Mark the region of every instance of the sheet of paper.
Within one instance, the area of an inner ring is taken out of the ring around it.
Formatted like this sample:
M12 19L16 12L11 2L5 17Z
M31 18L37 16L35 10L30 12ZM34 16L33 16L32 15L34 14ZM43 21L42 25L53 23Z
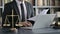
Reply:
M39 15L35 16L31 18L27 19L29 20L36 21L36 20Z
M39 13L41 14L47 14L47 13L49 9L44 9L44 10Z
M41 11L41 13L33 17L28 19L29 20L36 21L37 17L41 14L43 15L47 14L47 13L49 9L43 9L45 10Z

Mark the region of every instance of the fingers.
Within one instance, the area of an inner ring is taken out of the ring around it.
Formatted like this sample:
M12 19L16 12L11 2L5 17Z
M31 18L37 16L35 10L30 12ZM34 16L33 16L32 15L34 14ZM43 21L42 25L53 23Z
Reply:
M27 27L27 24L24 22L20 22L20 23L22 26L23 27Z
M29 22L25 22L25 24L28 28L29 27L33 25Z
M28 22L28 26L32 26L31 22Z
M24 22L23 25L25 27L29 26L28 25L28 24Z
M33 25L29 22L21 22L20 24L24 25L22 26L25 27L29 27Z

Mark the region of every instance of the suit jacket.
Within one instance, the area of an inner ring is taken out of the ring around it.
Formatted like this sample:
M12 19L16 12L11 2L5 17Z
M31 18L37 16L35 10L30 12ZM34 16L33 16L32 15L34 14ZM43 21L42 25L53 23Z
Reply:
M2 27L5 22L6 15L11 15L12 13L12 8L14 12L14 15L20 15L19 10L17 6L17 5L16 1L12 1L12 2L5 4L4 9L4 11L2 15ZM29 3L25 1L25 3L27 11L27 19L33 17L34 15L33 6ZM9 17L9 19L10 19L10 18ZM29 20L28 19L28 21L29 21ZM33 23L32 22L32 24L33 24Z

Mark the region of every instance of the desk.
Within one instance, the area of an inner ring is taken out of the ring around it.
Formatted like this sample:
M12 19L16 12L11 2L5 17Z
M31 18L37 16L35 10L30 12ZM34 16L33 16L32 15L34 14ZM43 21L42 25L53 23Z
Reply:
M18 29L17 32L11 31L10 32L8 28L0 28L0 34L60 34L60 29L55 29L45 28L41 29L29 30L21 28Z

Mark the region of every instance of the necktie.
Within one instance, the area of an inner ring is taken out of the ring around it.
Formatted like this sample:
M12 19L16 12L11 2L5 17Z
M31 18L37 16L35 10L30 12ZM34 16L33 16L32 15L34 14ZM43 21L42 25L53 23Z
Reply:
M22 2L20 5L21 7L22 18L22 22L26 20L25 19L24 8Z

